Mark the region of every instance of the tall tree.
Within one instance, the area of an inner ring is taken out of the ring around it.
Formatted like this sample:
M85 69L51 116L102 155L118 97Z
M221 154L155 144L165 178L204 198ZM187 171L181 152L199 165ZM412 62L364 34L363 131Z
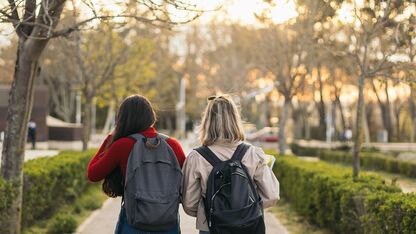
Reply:
M289 21L285 24L280 25L276 25L272 22L270 7L261 13L263 14L258 15L258 19L269 28L265 31L270 31L262 35L261 46L262 61L266 70L275 76L276 80L276 88L283 97L283 106L279 121L279 153L284 154L286 147L286 138L285 134L286 124L289 117L290 108L293 96L299 91L303 84L306 74L311 72L311 67L315 67L318 65L313 62L316 42L317 38L314 29L315 25L333 16L335 12L334 7L338 6L337 1L301 1L296 1L299 14L295 19ZM271 7L275 6L275 1L264 1ZM325 110L323 107L321 113Z
M371 78L392 67L389 58L397 51L397 44L392 43L393 36L396 29L395 25L397 24L396 19L406 7L404 1L388 0L386 1L363 1L361 5L354 3L354 12L355 18L354 23L349 27L350 33L351 45L348 52L354 59L359 70L358 87L358 96L354 137L353 156L354 154L353 176L357 177L359 173L359 152L361 144L361 137L363 125L364 111L364 88L366 79Z
M76 103L77 89L75 80L77 75L77 67L75 59L75 52L74 43L65 38L58 38L52 41L41 57L40 62L41 71L38 79L44 84L48 86L50 103L50 114L67 122L75 122L75 115Z
M0 22L12 24L18 38L14 75L9 98L7 116L7 124L3 146L1 173L3 177L17 188L17 196L7 213L8 217L6 225L10 233L20 233L21 229L20 223L21 217L22 191L22 182L23 178L22 169L24 158L24 148L26 140L27 125L31 110L34 91L34 82L39 72L38 60L52 37L65 36L96 19L124 18L128 17L151 24L162 25L167 23L161 16L168 14L167 9L174 9L187 12L194 10L190 17L183 21L188 21L199 15L195 5L182 1L176 1L164 0L162 6L160 1L147 0L136 2L141 7L147 9L154 14L140 15L134 15L128 11L115 15L100 12L94 9L93 1L83 1L92 11L92 17L84 19L71 25L58 27L61 14L65 6L66 0L28 0L24 1L16 0L10 0L5 5L2 1L0 12ZM133 2L120 3L121 8L126 4Z
M412 13L399 27L400 35L400 40L403 45L402 49L399 53L405 54L408 60L400 65L400 70L404 72L405 76L405 80L410 83L410 92L408 103L409 101L409 110L412 120L412 129L410 139L411 143L416 141L416 45L416 14Z
M272 74L275 79L275 86L278 91L283 97L283 105L279 120L279 150L280 154L284 154L286 149L286 126L290 113L290 109L292 105L292 98L298 93L302 86L307 72L305 67L306 51L304 50L305 40L297 31L292 28L275 25L263 30L259 37L259 45L261 45L261 59L262 69L267 73Z

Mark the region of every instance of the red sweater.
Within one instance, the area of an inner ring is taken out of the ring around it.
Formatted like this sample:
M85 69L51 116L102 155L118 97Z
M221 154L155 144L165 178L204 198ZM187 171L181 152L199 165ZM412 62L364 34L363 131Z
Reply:
M123 175L125 178L128 158L131 151L134 145L135 141L132 139L127 137L116 140L107 151L104 151L108 142L111 138L109 134L105 140L98 151L95 155L91 160L88 166L87 175L88 179L93 182L97 182L103 179L110 173L118 166L120 166ZM185 155L183 150L180 144L176 139L172 138L168 138L167 142L170 146L174 152L181 167L182 167L185 160ZM157 133L154 128L150 128L140 133L145 136L149 138L155 137Z

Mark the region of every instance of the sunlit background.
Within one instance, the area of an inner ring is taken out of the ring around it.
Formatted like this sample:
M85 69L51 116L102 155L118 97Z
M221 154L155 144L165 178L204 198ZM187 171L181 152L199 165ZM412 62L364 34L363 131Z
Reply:
M178 139L187 154L198 145L199 124L209 95L230 94L241 112L247 141L276 156L275 174L281 182L281 201L267 212L266 226L271 228L268 233L414 233L416 216L416 43L416 1L336 0L130 0L126 1L78 0L67 1L56 28L35 23L16 22L17 32L11 25L10 14L15 8L22 17L27 2L37 3L35 12L39 15L41 6L51 1L16 1L17 8L9 7L9 1L0 0L0 142L7 140L6 127L14 118L7 115L8 111L20 109L19 117L29 113L29 106L22 107L23 100L33 100L30 125L37 124L36 146L27 145L24 166L22 226L24 233L113 233L121 201L107 198L101 191L99 184L90 184L85 180L85 167L95 150L114 127L117 110L125 97L136 93L149 97L158 114L157 129ZM0 234L9 216L2 214L12 200L10 186L0 177L0 202L0 220ZM4 147L23 146L25 137L19 135L29 125L25 121L14 123L16 141ZM34 95L23 91L17 99L8 98L19 87L28 87L27 77L34 81ZM195 221L181 213L184 234L195 233ZM16 77L25 61L31 62L28 76ZM32 34L31 27L41 27L49 29L42 37ZM31 42L47 42L46 47L31 48ZM7 164L19 158L5 151ZM43 53L29 56L32 60L21 59L34 51ZM37 159L43 156L57 157Z

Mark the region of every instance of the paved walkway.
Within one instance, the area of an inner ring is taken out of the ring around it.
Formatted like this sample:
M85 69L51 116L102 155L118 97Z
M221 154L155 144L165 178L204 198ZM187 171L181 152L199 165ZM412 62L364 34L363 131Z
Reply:
M114 233L114 230L117 222L120 209L120 198L114 199L109 198L104 204L101 209L94 211L90 217L82 224L78 228L76 233L79 234L110 234ZM285 234L289 233L282 225L278 219L272 214L266 211L265 220L267 229L266 232L268 234ZM181 206L180 211L180 224L181 230L183 234L197 234L198 232L195 227L195 218L186 215Z
M40 157L49 157L57 155L60 152L57 150L46 150L40 149L34 150L30 149L26 149L25 152L25 158L24 160L26 161ZM1 157L2 147L0 147L0 163L1 161Z

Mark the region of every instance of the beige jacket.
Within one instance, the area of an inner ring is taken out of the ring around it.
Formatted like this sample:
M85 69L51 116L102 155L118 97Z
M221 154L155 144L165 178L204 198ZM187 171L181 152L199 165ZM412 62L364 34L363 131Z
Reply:
M189 216L197 217L196 224L196 229L203 231L209 231L206 220L202 196L205 197L207 180L212 168L212 167L199 153L194 150L188 156L183 167L183 187L182 202L184 210ZM279 198L279 183L272 171L267 164L267 159L264 152L261 148L253 146L249 148L242 161L247 168L249 173L256 185L259 193L263 201L263 207L266 208L274 205ZM217 143L209 147L217 156L221 160L229 160L239 144L223 144Z

